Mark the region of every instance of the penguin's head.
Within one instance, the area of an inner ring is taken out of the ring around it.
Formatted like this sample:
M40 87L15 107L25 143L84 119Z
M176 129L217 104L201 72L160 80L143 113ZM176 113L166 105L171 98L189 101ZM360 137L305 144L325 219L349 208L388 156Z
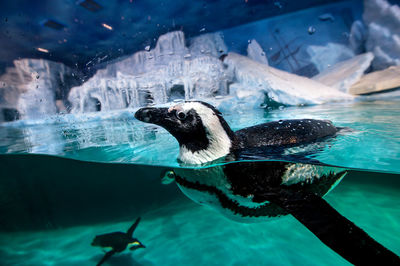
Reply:
M145 246L137 239L132 239L132 241L128 243L128 246L131 251L135 250L139 248L145 248Z
M135 113L135 117L141 121L158 125L164 128L177 139L180 145L180 151L179 158L183 163L192 164L200 164L209 162L224 156L229 153L231 147L234 139L234 134L218 110L211 105L204 102L196 101L189 101L167 108L157 108L149 107L140 109Z

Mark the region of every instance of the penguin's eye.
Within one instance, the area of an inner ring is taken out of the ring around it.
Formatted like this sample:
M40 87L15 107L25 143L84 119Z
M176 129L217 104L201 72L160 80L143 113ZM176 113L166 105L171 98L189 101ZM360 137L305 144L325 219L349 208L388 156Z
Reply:
M178 111L176 114L177 118L180 120L184 120L186 117L186 113L181 111Z

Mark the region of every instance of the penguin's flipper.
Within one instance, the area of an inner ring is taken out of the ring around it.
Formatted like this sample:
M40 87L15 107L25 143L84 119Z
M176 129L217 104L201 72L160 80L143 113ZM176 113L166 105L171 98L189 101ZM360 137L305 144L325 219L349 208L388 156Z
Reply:
M98 264L97 262L97 266L100 266L102 264L113 255L116 253L114 250L110 250L112 251L107 252L99 262Z
M128 235L132 237L133 233L140 221L141 217L138 217L133 225L128 229L127 234Z
M310 193L306 194L298 191L292 191L289 189L281 189L272 195L270 194L268 198L291 214L323 242L333 250L351 263L357 265L400 265L400 258L395 254L378 243L360 228L340 214L323 199L317 195Z

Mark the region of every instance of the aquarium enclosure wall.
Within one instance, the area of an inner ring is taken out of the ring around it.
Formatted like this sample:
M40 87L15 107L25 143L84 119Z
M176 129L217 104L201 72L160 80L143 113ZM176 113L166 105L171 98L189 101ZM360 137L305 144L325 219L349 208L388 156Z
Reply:
M400 0L307 0L301 1L279 0L182 1L162 0L69 0L37 1L15 0L1 3L0 15L0 265L191 265L347 265L379 262L383 265L400 265L400 68Z

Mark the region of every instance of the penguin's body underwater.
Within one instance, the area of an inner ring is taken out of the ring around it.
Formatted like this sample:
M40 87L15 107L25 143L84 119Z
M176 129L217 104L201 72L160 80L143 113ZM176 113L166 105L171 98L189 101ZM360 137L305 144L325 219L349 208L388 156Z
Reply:
M280 160L276 161L257 161L220 164L219 166L196 168L174 168L176 182L184 194L196 202L213 207L228 217L239 221L246 222L291 214L328 246L350 262L357 265L400 265L400 258L367 235L364 231L341 215L321 197L328 192L347 174L344 169L317 164L295 163ZM265 123L233 132L218 110L206 103L197 101L188 101L169 108L142 108L136 112L135 117L143 122L156 124L164 128L176 138L180 146L178 159L186 166L196 166L210 163L235 161L243 153L249 153L260 148L266 151L284 150L284 148L316 143L335 136L339 130L330 121L306 119L300 120L289 120Z
M93 246L98 246L104 248L111 248L111 250L107 252L103 257L98 263L98 266L102 264L113 255L118 252L118 253L124 251L128 246L131 251L135 250L139 248L146 248L137 238L133 238L133 233L137 226L140 221L140 216L132 226L128 229L126 233L124 232L115 232L99 235L94 238L91 244Z

